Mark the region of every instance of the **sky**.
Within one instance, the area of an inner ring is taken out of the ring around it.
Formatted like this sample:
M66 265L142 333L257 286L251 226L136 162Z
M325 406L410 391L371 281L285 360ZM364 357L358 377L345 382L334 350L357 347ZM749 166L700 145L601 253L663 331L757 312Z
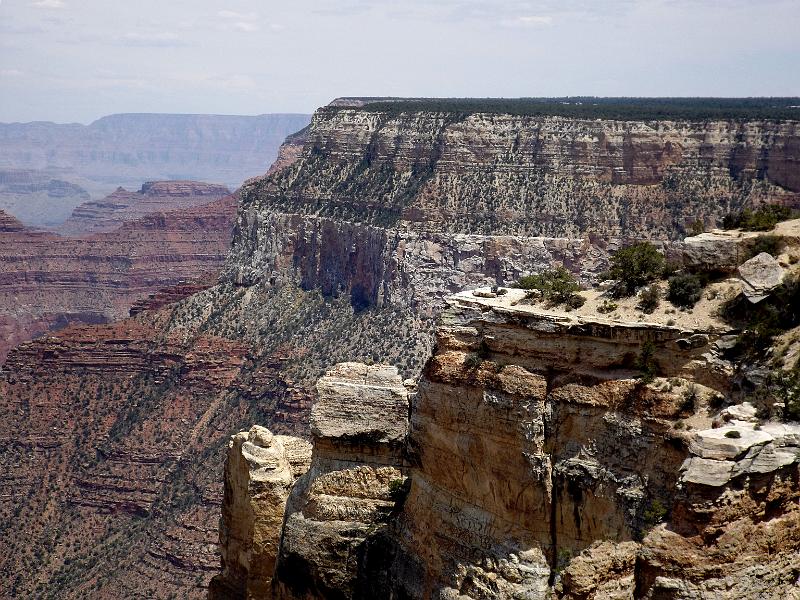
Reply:
M88 123L103 115L122 112L159 112L241 114L280 112L310 112L339 96L511 97L582 95L617 96L800 96L800 0L285 0L0 0L0 122L43 120Z

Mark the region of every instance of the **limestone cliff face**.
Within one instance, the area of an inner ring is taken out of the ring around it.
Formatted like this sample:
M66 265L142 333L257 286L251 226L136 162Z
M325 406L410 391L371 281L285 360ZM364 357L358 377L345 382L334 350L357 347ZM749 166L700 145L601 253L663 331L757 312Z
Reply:
M408 429L408 391L393 367L343 363L328 371L318 384L318 398L312 410L311 423L314 445L311 467L293 488L287 505L279 555L275 573L275 597L280 598L347 598L356 593L366 541L384 528L396 506L396 496L405 484L404 442Z
M415 112L397 114L331 106L317 111L308 130L289 144L291 157L265 178L250 180L242 189L242 205L225 274L226 280L247 285L258 282L295 281L307 289L319 288L328 294L351 294L354 306L369 306L395 300L404 304L486 283L508 283L524 271L537 270L556 261L586 272L601 269L605 245L625 236L675 239L697 220L711 227L729 210L760 201L798 204L800 183L794 174L800 131L796 122L659 121L655 122L598 120L504 115Z
M398 402L386 404L382 387L370 389L370 373L384 368L342 364L319 381L319 398L313 410L314 454L310 471L296 482L287 504L280 554L273 578L273 592L277 598L681 598L787 598L798 592L800 425L759 421L747 403L719 411L720 399L737 397L731 385L733 366L723 355L731 333L714 319L694 328L662 322L631 322L584 313L572 315L525 305L520 291L489 299L466 292L451 298L433 355L413 396L405 453L385 453L385 441L399 442L404 436L400 380L394 381ZM642 381L637 361L646 347L658 378Z
M212 581L210 598L266 598L270 596L286 502L292 485L297 477L308 471L311 455L311 445L302 439L286 436L273 436L270 430L255 425L249 432L243 432L233 436L229 445L225 469L225 490L220 527L220 540L222 550L222 574Z

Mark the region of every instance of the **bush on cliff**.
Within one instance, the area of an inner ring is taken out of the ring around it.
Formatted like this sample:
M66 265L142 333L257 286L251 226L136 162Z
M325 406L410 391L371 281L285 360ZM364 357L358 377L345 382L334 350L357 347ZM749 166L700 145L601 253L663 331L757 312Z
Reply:
M566 304L569 308L579 308L586 300L577 294L580 288L572 273L562 266L553 269L547 270L540 273L522 277L516 282L515 287L530 291L529 296L533 297L537 291L545 301L552 305Z
M665 258L650 242L640 242L621 249L612 255L609 273L612 278L618 280L619 284L614 294L619 297L631 296L635 293L636 289L661 277L665 267Z
M643 289L639 296L638 308L645 313L649 314L653 313L660 303L661 293L657 284L653 284Z
M701 298L703 287L703 283L700 277L694 274L677 274L669 279L669 285L667 297L672 304L679 307L692 308Z
M792 218L793 214L791 209L787 207L778 205L761 205L756 210L744 209L738 212L730 213L723 218L723 229L741 229L749 231L765 231L774 228L777 223Z

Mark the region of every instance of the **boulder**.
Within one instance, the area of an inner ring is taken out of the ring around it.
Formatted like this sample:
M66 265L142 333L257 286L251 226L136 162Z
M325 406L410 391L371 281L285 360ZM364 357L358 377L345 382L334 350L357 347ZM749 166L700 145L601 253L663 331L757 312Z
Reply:
M762 252L739 266L738 274L743 283L743 293L750 302L754 304L759 302L768 297L772 291L782 283L785 271L778 261L768 253Z
M318 399L313 406L311 416L311 428L316 438L355 440L359 439L373 443L387 443L400 442L404 439L408 429L408 393L396 367L381 365L370 366L360 363L340 363L328 371L317 383Z

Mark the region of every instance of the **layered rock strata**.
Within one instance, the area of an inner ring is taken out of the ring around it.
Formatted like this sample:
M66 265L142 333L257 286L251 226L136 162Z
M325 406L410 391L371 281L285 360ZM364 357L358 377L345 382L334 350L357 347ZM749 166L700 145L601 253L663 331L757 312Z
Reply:
M129 192L119 187L114 193L100 200L83 203L74 209L70 218L58 227L58 232L65 235L86 235L114 230L128 221L132 221L153 214L190 209L207 204L230 195L230 190L224 186L191 181L153 181L144 183L138 192Z
M408 428L409 392L394 367L343 363L328 371L318 384L318 398L312 408L311 421L314 444L311 468L294 486L288 501L276 571L275 598L351 597L358 586L359 564L367 539L383 529L397 505L397 496L403 490L407 468L403 447Z
M760 422L751 404L733 404L719 413L720 402L737 397L731 380L734 366L723 357L729 331L713 320L693 329L662 322L631 322L588 314L575 315L525 304L519 291L504 295L463 293L453 297L412 406L406 458L411 457L408 484L386 518L368 520L362 510L370 471L361 472L364 446L340 443L348 436L365 435L370 423L380 422L370 401L351 403L352 392L334 394L341 376L320 379L320 403L314 409L315 455L310 472L295 485L287 505L281 552L273 583L278 598L710 598L787 598L798 592L800 424ZM643 352L657 376L650 381L639 378ZM321 459L331 453L331 439L337 440L335 461Z
M222 573L211 582L210 598L271 598L271 584L277 558L285 506L292 486L297 478L308 470L311 458L311 445L302 439L285 436L275 436L267 429L255 425L250 431L237 434L231 438L225 465L225 489L220 526L220 543L222 550Z
M229 245L236 206L234 198L228 196L190 209L149 215L124 224L112 232L74 239L20 227L18 223L5 219L0 232L0 334L0 362L13 346L46 332L56 330L74 322L101 323L128 315L131 305L162 288L188 282L217 272L222 265Z

